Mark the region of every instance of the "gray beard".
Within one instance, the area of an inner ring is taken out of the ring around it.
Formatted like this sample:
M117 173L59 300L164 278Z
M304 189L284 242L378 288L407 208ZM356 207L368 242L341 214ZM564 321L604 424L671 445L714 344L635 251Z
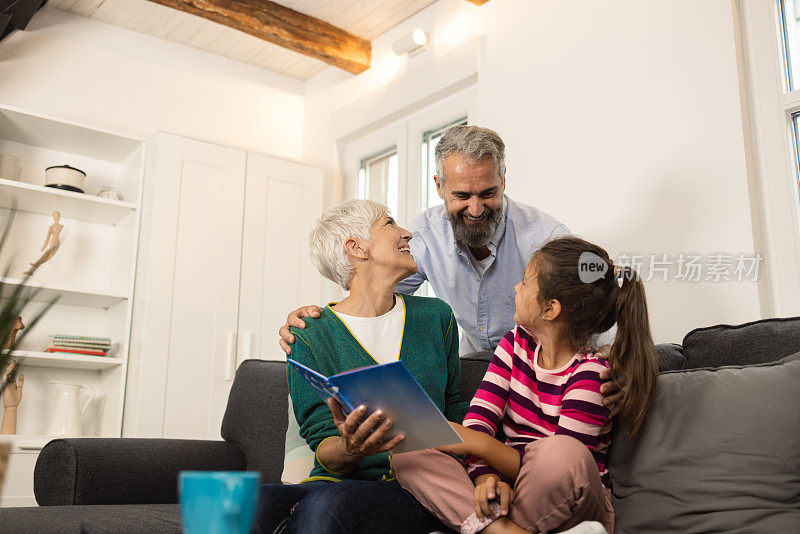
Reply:
M464 243L469 247L481 247L486 245L491 242L502 219L503 215L503 206L495 210L491 210L485 218L478 224L467 225L463 219L463 214L466 213L466 208L455 214L445 210L447 217L451 224L456 240Z

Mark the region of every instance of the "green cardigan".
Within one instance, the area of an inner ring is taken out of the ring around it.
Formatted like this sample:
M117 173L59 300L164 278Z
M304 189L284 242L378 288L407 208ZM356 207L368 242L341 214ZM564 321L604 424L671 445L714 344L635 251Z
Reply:
M405 317L399 358L449 420L461 423L469 404L459 400L460 367L457 325L450 306L439 299L396 294L405 304ZM353 369L377 364L330 307L326 305L318 319L304 318L306 325L304 329L290 328L296 339L292 345L291 358L327 376ZM339 435L329 408L292 366L287 366L287 378L295 416L300 427L300 433L314 453L323 440ZM344 475L330 471L321 465L316 453L314 467L306 481L323 479L328 480L359 479L364 480L385 480L391 477L388 452L364 458L356 471Z

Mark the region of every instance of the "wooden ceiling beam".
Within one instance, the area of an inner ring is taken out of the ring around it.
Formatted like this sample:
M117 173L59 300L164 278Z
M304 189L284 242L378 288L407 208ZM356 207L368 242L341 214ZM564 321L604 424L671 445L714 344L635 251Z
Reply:
M371 58L371 43L326 22L296 11L269 0L250 1L246 0L149 0L156 3L202 17L336 66L354 74L360 73L370 68Z

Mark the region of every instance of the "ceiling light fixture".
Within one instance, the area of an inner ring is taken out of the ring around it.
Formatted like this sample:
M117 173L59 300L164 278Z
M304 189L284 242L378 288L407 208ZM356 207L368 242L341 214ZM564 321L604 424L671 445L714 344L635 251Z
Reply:
M398 55L408 54L413 55L422 51L427 47L428 41L428 35L422 30L418 28L414 30L414 31L393 43L393 51Z

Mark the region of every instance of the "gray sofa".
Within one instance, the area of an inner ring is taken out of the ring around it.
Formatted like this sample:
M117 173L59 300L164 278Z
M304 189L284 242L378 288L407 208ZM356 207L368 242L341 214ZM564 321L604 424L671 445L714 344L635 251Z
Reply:
M641 432L629 439L620 425L616 425L610 458L618 532L799 532L800 524L800 355L790 356L800 350L800 318L759 321L737 326L718 326L691 331L680 345L658 345L661 378L657 400ZM39 507L1 509L0 533L177 533L181 531L177 495L177 475L180 470L260 470L263 482L279 482L282 468L287 413L285 363L248 360L237 371L222 425L223 441L156 439L56 439L41 451L35 470L34 490ZM471 398L487 367L487 354L462 358L462 399ZM764 407L754 412L752 405Z

